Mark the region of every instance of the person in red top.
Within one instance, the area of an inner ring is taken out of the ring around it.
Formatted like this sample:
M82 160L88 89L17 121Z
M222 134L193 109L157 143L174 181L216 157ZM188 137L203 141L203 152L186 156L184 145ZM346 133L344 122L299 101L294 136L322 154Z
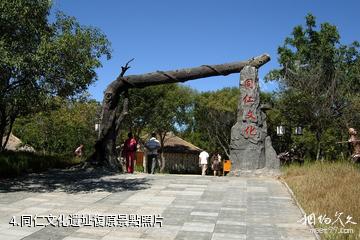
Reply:
M127 173L133 173L134 171L134 165L135 155L137 148L137 142L133 136L132 132L128 133L128 138L126 141L125 139L123 153L125 157L126 161L126 167Z

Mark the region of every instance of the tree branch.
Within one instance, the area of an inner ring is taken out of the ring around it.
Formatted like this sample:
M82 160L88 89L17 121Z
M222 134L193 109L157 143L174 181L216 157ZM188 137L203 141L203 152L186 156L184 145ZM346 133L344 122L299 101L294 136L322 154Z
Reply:
M124 94L124 98L123 103L122 110L118 117L116 119L115 127L116 135L118 135L118 131L119 133L121 123L125 117L128 113L129 96L128 91L129 90L125 90ZM121 66L122 71L121 69L120 77L123 77L128 69L131 67L129 64L131 62L135 59L133 57L132 59L128 61L125 65L126 66ZM120 111L120 107L118 107L117 112L118 114Z
M9 129L7 135L6 133L6 138L3 144L2 149L5 149L7 144L10 137L13 126L14 123L16 118L12 117L10 120Z
M113 94L118 93L118 89L122 87L124 82L132 87L137 88L142 88L148 86L170 83L183 82L196 79L208 77L221 75L225 76L233 73L240 72L242 68L248 65L258 68L270 61L270 55L264 54L246 61L238 62L234 62L225 64L211 65L203 65L198 67L181 69L170 71L158 71L150 73L138 75L131 75L124 77L120 76L108 86L107 92L113 92Z
M129 63L133 61L135 58L132 58L132 59L128 61L125 65L126 66L121 66L121 70L122 69L119 77L123 77L126 71L130 68L132 67L128 65L130 64Z

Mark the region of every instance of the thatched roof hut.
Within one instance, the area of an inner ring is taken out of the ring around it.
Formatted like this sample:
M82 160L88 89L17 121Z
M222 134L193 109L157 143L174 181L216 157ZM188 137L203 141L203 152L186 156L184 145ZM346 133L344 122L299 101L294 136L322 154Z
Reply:
M35 152L34 148L31 148L33 147L27 145L23 145L22 141L14 135L11 133L9 137L9 139L5 148L6 150L13 151L24 151ZM6 137L4 137L3 139L3 143L5 141Z
M7 150L15 151L21 146L22 142L22 141L11 133L9 139L5 148ZM2 142L4 142L6 138L7 137L4 137Z
M198 159L199 153L203 150L198 147L189 142L188 142L172 133L173 132L168 132L165 138L164 145L163 153L166 160L165 170L170 173L199 173ZM149 135L142 138L145 139L149 139ZM139 147L143 151L145 150L143 146ZM146 167L146 161L144 161L144 167ZM146 156L146 150L145 152L145 158Z
M172 133L172 132L167 133L167 134L165 138L164 145L164 152L173 153L190 153L199 154L202 150L198 147L189 142L188 142Z

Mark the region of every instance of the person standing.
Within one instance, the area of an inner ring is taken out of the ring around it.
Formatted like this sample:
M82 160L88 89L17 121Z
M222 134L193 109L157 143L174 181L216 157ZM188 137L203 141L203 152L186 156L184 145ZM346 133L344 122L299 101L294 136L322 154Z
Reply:
M211 165L213 172L213 173L215 177L219 171L220 173L220 163L219 156L221 156L217 153L214 153L212 157L212 165Z
M203 151L199 154L199 164L202 170L202 176L206 175L206 173L208 162L209 155L205 150Z
M349 132L350 138L348 141L352 147L352 153L351 158L354 163L359 162L360 156L360 140L358 140L357 135L357 131L353 128L349 128Z
M124 143L123 155L125 156L126 162L126 167L127 173L133 173L134 171L134 167L135 155L137 148L137 142L133 136L133 135L130 131L128 134L128 138Z
M158 149L160 149L160 143L156 138L156 133L152 133L151 136L151 138L146 142L145 146L148 150L147 159L147 172L153 174L155 173L155 171L158 159Z
M84 145L82 144L77 148L76 149L74 152L74 154L78 157L82 157L83 155L84 149Z

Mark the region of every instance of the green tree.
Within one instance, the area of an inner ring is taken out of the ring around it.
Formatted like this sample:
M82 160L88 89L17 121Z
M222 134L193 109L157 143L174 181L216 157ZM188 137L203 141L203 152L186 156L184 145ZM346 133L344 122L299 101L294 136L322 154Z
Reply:
M96 80L95 68L102 66L100 60L103 55L110 59L109 43L104 34L94 28L81 26L74 17L69 17L61 13L57 13L55 22L51 23L48 20L51 4L50 0L10 0L0 2L0 134L1 144L0 151L4 150L7 140L3 141L3 136L9 136L16 118L30 113L34 113L45 107L52 96L69 97L76 97L84 91L92 83Z
M349 124L348 120L340 121L346 108L350 106L353 94L359 92L360 88L360 72L359 43L355 42L349 45L344 45L340 44L340 36L336 27L328 23L321 24L319 29L317 29L314 15L308 14L306 17L306 26L296 26L293 30L291 36L286 38L283 46L278 48L280 68L270 71L266 78L269 80L275 80L279 81L281 88L281 97L283 101L281 105L281 111L289 125L302 125L315 134L317 149L316 159L319 159L321 151L321 142L325 132L330 128L334 128L346 129L345 125Z
M92 147L96 140L97 134L94 130L95 121L99 114L100 104L93 100L89 101L67 100L56 98L51 101L54 109L49 111L44 111L29 115L25 117L21 117L17 119L14 125L13 131L16 136L20 137L23 142L33 147L38 151L41 151L45 153L68 154L73 153L74 149L81 144L85 145L86 154L92 153Z
M225 88L220 90L212 92L206 92L199 94L195 101L194 110L194 121L189 138L193 143L206 150L212 152L219 151L226 155L229 159L229 149L231 130L236 121L239 92L239 88Z
M231 128L236 123L237 113L240 92L238 87L234 87L232 88L224 88L216 91L204 92L196 96L194 104L192 121L185 133L185 138L201 148L211 152L218 152L230 159L230 148ZM260 100L262 104L266 103L272 105L273 99L272 94L260 92ZM273 128L272 122L268 124L269 128Z
M129 112L125 122L122 124L129 126L129 130L133 131L134 135L139 137L144 134L145 135L155 131L158 135L161 146L161 172L165 169L166 160L164 157L162 149L164 148L166 134L170 131L176 132L187 126L186 126L189 120L193 102L194 91L187 87L177 84L170 84L168 85L161 85L148 87L141 89L131 89L129 92Z

